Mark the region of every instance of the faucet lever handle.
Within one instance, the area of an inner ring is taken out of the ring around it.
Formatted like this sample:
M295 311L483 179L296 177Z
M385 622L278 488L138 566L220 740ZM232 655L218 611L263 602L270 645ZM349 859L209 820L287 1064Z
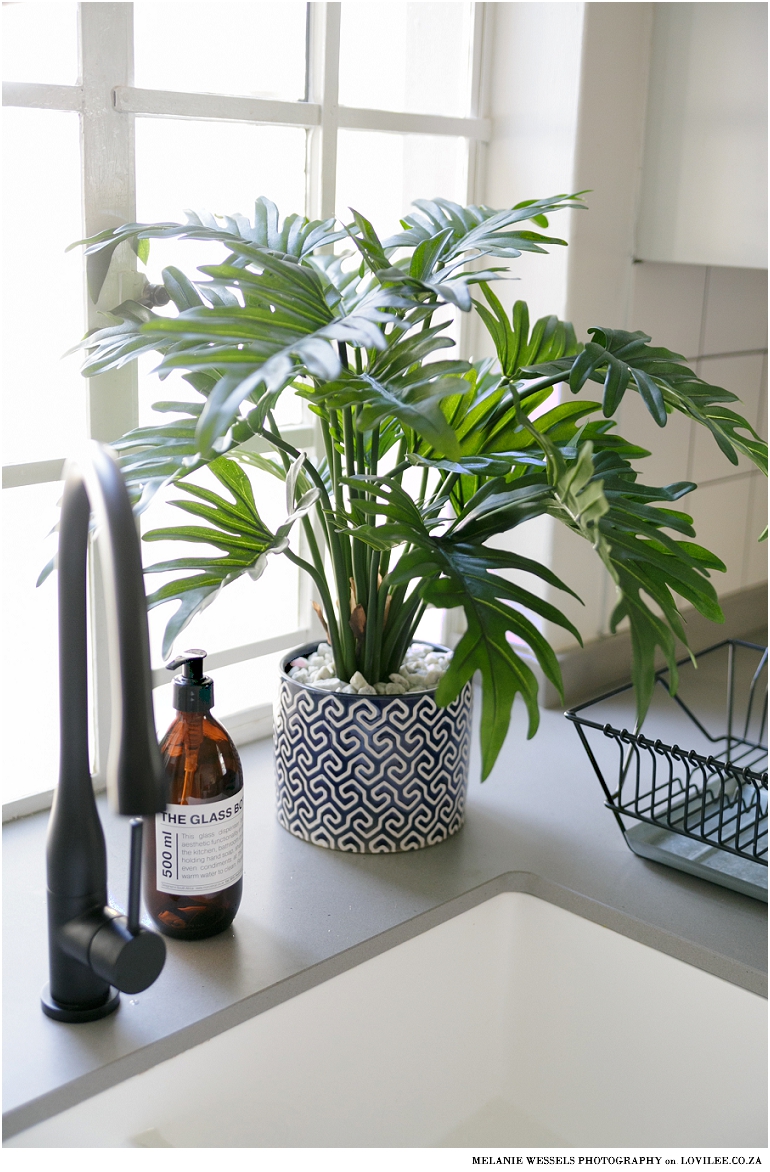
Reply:
M139 818L132 818L131 824L128 903L127 910L127 926L130 933L135 936L140 932L141 865L142 861L143 819Z

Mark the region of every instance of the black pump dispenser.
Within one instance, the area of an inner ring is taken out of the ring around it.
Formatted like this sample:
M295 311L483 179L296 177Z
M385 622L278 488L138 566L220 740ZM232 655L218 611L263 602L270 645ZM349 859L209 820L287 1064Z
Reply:
M184 673L173 678L173 707L179 712L208 713L214 704L213 683L211 678L203 675L203 660L206 656L206 651L201 649L191 649L182 653L166 665L167 670L174 671L182 666Z

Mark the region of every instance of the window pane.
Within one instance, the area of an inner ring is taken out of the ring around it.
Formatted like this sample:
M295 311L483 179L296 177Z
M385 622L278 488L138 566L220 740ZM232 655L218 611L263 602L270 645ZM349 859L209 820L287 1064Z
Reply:
M398 231L400 218L408 213L415 199L442 197L462 204L466 202L467 180L467 140L448 136L406 135L364 131L340 130L338 139L337 216L349 223L351 206L369 219L382 240ZM433 318L434 325L447 319L450 323L447 333L458 342L460 337L460 313L452 307L443 307Z
M262 577L256 583L246 575L226 587L221 595L182 632L177 642L177 649L198 645L210 652L224 650L275 636L299 628L299 573L286 557L272 555ZM266 525L273 530L285 520L285 490L282 482L268 474L249 471L258 511ZM173 486L162 498L160 493L143 518L142 530L171 526L207 524L169 504L169 500L194 499ZM224 551L201 543L155 541L143 543L144 566L173 558L209 556L224 557ZM159 606L149 613L153 668L162 666L162 638L166 623L179 605L174 602ZM192 574L193 570L153 574L144 579L148 595L166 582ZM207 468L193 475L192 479L229 500L228 492ZM298 530L292 541L296 549Z
M56 506L64 486L58 483L3 490L3 545L6 568L3 592L3 645L6 668L4 675L3 802L55 787L58 773L58 673L57 580L54 572L39 589L35 585L39 573L56 549L55 536L46 541L46 535L59 518Z
M136 127L137 191L137 217L140 222L185 221L185 209L207 210L215 214L241 213L253 220L254 200L263 193L276 203L282 216L305 209L305 130L289 127L139 118ZM163 267L174 264L194 280L198 265L220 263L226 256L222 244L171 240L151 242L147 273L149 281L161 283ZM190 391L180 376L171 376L162 383L149 373L156 363L148 358L140 366L140 424L147 425L160 419L151 410L151 403L161 400L189 399Z
M137 214L140 221L168 219L183 220L185 209L205 208L214 214L244 213L252 218L254 200L261 195L267 196L277 204L282 215L304 211L305 132L302 128L208 121L138 118L136 129L137 189Z
M43 460L66 456L78 447L86 433L86 384L79 372L80 361L77 356L61 357L83 336L85 329L82 250L65 253L66 246L83 236L80 203L80 162L78 117L76 113L7 108L3 112L4 125L3 238L4 287L3 298L5 349L3 367L4 394L3 463Z
M281 216L305 210L305 131L299 128L218 122L138 118L136 125L137 216L139 222L186 221L185 210L206 210L215 215L242 213L252 220L255 199L264 194L278 206ZM197 242L151 241L148 279L159 282L162 268L172 263L190 275L197 265L220 262L223 257L222 245Z
M305 131L296 128L193 121L138 119L136 138L137 176L137 213L139 221L184 220L187 207L219 214L242 212L252 218L254 199L264 193L276 203L283 215L304 209ZM199 645L212 652L253 642L298 627L298 572L281 556L271 559L263 577L256 583L247 577L236 581L182 633L178 647ZM147 271L150 281L160 282L162 268L172 263L194 278L197 266L223 260L223 246L190 241L152 241ZM140 365L140 424L171 420L152 412L151 404L159 400L190 400L191 390L177 374L161 382L150 372L156 361L146 358ZM257 506L267 525L273 529L285 519L284 486L270 475L257 473L253 479ZM144 564L185 556L200 556L207 551L221 557L223 552L207 546L144 542ZM144 529L191 523L190 515L157 500L144 518ZM162 633L176 605L168 604L149 612L153 666L161 666ZM195 478L224 496L228 492L205 470ZM173 574L154 575L145 581L148 593L177 576ZM243 708L260 701L247 699L234 707ZM185 496L172 488L171 500Z
M469 111L470 56L473 5L468 3L348 3L341 6L340 78L339 99L341 105L465 117Z
M44 3L3 3L3 77L5 81L76 85L79 79L78 53L77 3Z
M210 674L214 682L214 716L227 724L228 715L268 703L274 703L277 697L279 681L279 664L286 651L276 653L213 670ZM172 688L170 684L153 689L153 699L156 727L159 738L164 735L174 716Z
M301 3L243 3L229 2L180 4L154 1L134 3L135 78L137 86L187 92L214 92L286 100L303 100L305 91L306 4Z
M337 214L347 223L350 219L349 207L353 207L371 221L382 239L399 230L399 219L409 210L413 199L443 197L465 204L467 165L467 140L446 136L406 135L364 131L340 130L338 143Z

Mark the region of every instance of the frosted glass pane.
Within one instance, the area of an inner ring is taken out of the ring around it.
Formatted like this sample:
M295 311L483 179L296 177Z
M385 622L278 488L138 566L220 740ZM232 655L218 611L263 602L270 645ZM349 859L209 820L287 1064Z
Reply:
M289 100L303 100L305 86L306 4L293 2L275 3L197 2L173 3L154 1L134 3L135 80L137 86L187 92L213 92Z
M467 142L463 139L445 136L403 135L364 131L340 130L338 139L337 214L346 222L350 221L349 207L353 207L371 221L382 238L399 230L399 221L416 198L431 199L439 196L465 204L467 173Z
M214 681L214 716L228 726L228 715L267 703L273 704L277 698L279 683L279 663L287 651L282 651L274 654L216 669L209 673L204 660L204 668ZM152 690L156 727L159 738L164 735L174 716L172 687L170 683Z
M5 662L3 712L3 802L55 787L58 773L58 670L57 579L55 573L38 589L35 585L38 575L56 549L56 537L45 538L58 519L57 503L64 487L59 483L3 490L3 546L6 571L3 584L3 646Z
M142 222L173 221L184 222L186 209L207 210L215 215L241 213L253 220L254 201L263 194L277 204L281 215L304 211L305 191L305 131L298 128L229 123L138 118L136 126L137 218ZM162 268L172 263L190 275L199 264L218 263L224 256L222 245L197 242L151 241L148 278L159 282Z
M285 558L279 555L270 558L263 576L256 583L246 575L225 588L222 594L183 631L177 643L177 650L192 646L204 648L211 653L253 642L296 629L299 625L299 587L298 570ZM284 485L269 474L256 472L251 477L257 507L263 520L273 531L286 518ZM170 499L184 499L186 495L171 486L164 499L157 498L143 518L143 533L152 528L206 523L166 503ZM224 556L221 550L200 543L142 542L144 566L178 557ZM162 667L162 636L167 621L174 613L178 603L168 603L153 609L149 614L151 648L153 667ZM150 575L144 579L148 595L166 582L187 575L192 570ZM227 491L207 469L194 474L194 481L229 499Z
M142 222L166 219L183 220L185 209L205 208L214 214L244 213L252 219L254 200L262 194L275 201L283 215L304 210L305 132L302 128L205 121L138 118L136 129L137 189L137 215Z
M467 140L455 137L390 134L377 132L341 130L338 138L337 215L344 222L350 222L350 207L354 208L371 221L381 240L398 231L400 219L409 212L414 199L442 197L464 204L467 190ZM434 317L434 324L449 319L448 335L459 341L459 312L447 306Z
M78 356L62 357L85 334L82 251L64 252L68 245L83 236L80 205L80 162L78 114L6 107L3 113L4 145L3 190L4 343L3 374L3 463L12 463L57 458L72 454L86 434L86 384L80 373Z
M304 211L305 189L305 130L290 127L245 125L221 122L183 121L139 118L136 125L137 217L140 222L184 221L186 209L207 210L215 214L243 213L252 221L255 198L264 194L276 203L282 215ZM161 283L163 268L173 264L195 280L197 266L222 262L226 254L221 244L192 241L152 241L146 270L149 281ZM151 404L162 399L189 399L190 390L179 376L171 376L162 383L149 373L157 363L149 358L140 365L139 405L142 426L158 419L150 409ZM173 306L162 312L175 313Z
M76 3L2 3L3 51L2 55L3 77L4 81L74 85L78 83L78 36Z
M341 105L453 116L468 115L473 5L468 3L348 3L341 4L341 23L339 100Z

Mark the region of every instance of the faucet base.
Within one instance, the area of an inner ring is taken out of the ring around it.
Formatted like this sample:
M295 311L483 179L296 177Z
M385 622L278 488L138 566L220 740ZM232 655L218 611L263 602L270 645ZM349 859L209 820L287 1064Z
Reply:
M107 999L101 1006L80 1009L61 1005L51 997L50 985L46 984L41 995L42 1010L49 1017L55 1020L71 1023L81 1023L98 1020L107 1016L118 1008L120 999L119 991L111 985Z

